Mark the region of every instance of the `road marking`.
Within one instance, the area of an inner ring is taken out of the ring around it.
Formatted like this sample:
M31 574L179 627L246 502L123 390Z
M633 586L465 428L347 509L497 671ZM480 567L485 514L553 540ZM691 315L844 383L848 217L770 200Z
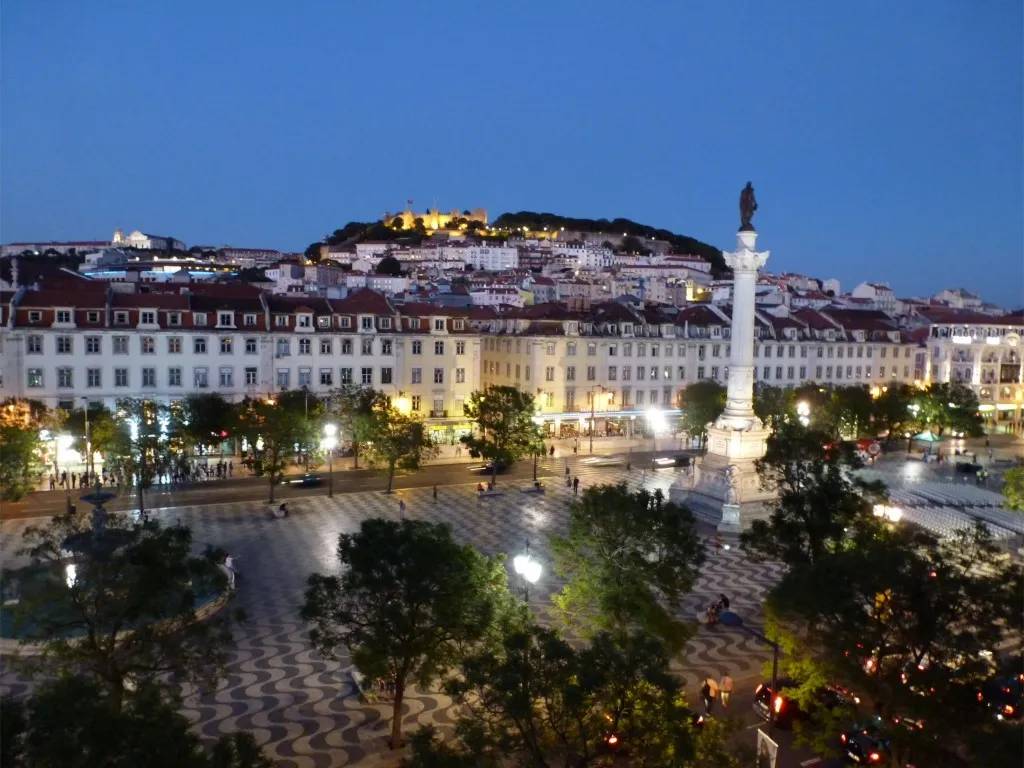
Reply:
M803 761L799 764L803 768L821 763L821 759L817 757Z

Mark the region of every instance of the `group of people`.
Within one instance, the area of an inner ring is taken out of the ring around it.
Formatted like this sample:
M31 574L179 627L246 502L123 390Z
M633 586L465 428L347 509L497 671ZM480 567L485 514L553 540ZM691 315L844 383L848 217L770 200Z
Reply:
M717 682L712 675L707 675L702 685L701 692L701 699L705 709L706 714L710 715L713 709L715 700L720 700L723 708L728 708L729 701L734 688L734 683L731 677L727 673L722 676L721 681Z
M708 606L706 610L706 622L708 626L713 626L717 624L722 612L729 609L730 603L729 598L722 594L717 601Z
M55 490L58 486L62 489L73 489L77 487L85 489L89 487L91 478L93 484L95 483L97 476L94 472L92 476L87 472L77 474L73 472L69 473L65 470L60 473L59 479L53 472L49 476L49 490ZM123 475L110 475L110 484L113 485L115 480L119 486L123 480ZM106 469L103 469L102 476L102 481L105 486L108 482L108 474ZM121 480L117 479L119 476Z

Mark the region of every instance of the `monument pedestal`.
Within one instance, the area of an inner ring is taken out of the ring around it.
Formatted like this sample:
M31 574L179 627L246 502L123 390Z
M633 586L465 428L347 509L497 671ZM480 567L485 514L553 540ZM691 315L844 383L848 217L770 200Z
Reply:
M772 432L764 427L755 418L742 429L731 428L719 422L708 428L707 451L697 465L691 478L681 477L669 493L674 500L686 504L698 518L715 525L724 533L737 533L756 519L765 519L769 513L764 503L771 500L775 495L762 489L756 470L755 462L764 456L765 442Z

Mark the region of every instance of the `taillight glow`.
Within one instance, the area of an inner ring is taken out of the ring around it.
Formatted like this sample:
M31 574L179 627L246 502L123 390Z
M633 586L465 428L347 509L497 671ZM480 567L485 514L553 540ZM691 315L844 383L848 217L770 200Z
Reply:
M881 759L881 754L877 752L871 752L868 757L870 762L879 762Z
M847 741L847 735L844 732L840 737L843 744L844 742L844 745Z
M1006 704L1003 708L1003 713L1007 715L1012 715L1015 711L1012 705Z
M612 734L607 737L606 740L608 744L613 746L617 744L619 740L616 735Z
M776 713L781 712L784 702L783 696L776 696L773 702L774 709Z

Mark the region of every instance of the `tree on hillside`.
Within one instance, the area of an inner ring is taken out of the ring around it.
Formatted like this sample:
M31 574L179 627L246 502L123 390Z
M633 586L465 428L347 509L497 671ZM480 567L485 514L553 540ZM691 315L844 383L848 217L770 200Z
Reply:
M351 437L353 448L354 468L359 469L359 458L362 452L362 446L372 439L373 416L372 409L377 392L369 387L350 384L332 390L327 398L331 415L338 423L341 434Z
M133 525L126 517L110 515L92 522L84 515L67 513L25 531L21 553L31 558L31 570L5 574L5 587L16 580L19 600L14 610L14 624L24 641L43 645L41 654L20 660L32 669L83 675L102 687L116 709L130 688L137 685L175 686L184 680L210 690L225 673L228 648L232 645L231 623L240 613L201 618L196 613L196 599L226 588L226 576L209 559L192 555L192 531L180 525L161 527L155 520ZM74 571L69 571L68 550L73 553Z
M66 768L70 766L106 766L117 768L145 765L149 768L273 768L274 762L264 755L251 734L240 732L220 736L208 752L186 717L179 713L180 702L161 691L147 688L128 695L121 706L116 706L105 689L86 678L72 676L41 682L27 699L4 698L0 704L4 719L2 754L5 768Z
M707 436L707 426L720 416L725 407L726 399L726 389L712 380L703 380L688 385L683 391L681 401L682 414L681 421L682 428L692 437L697 436L703 446Z
M533 395L509 386L491 386L482 392L473 392L465 403L464 413L477 427L477 433L463 436L461 440L473 458L482 458L492 463L492 482L496 482L496 462L510 465L537 449L540 442L539 429L533 421L535 403Z
M402 273L402 264L392 255L388 254L381 259L378 263L375 269L376 274L380 274L394 276L400 276Z
M387 395L378 392L373 397L369 426L369 439L364 450L370 467L382 468L387 477L386 494L391 492L396 469L411 471L419 469L423 460L436 455L438 451L431 441L422 420L405 414L393 405Z
M683 599L692 589L704 559L703 549L692 513L686 508L667 501L661 492L630 491L625 484L598 486L586 489L580 500L572 505L568 533L553 538L556 573L569 581L554 600L565 625L576 629L604 629L621 633L635 626L660 638L675 652L682 648L691 631L689 626L677 618Z
M346 647L356 668L369 679L384 679L394 686L391 745L395 748L402 746L402 706L407 685L414 681L424 687L455 664L461 651L484 639L498 617L498 605L507 605L507 572L500 560L491 561L466 545L455 543L447 526L415 520L391 521L375 518L363 522L358 533L340 535L338 544L339 576L311 573L300 616L312 625L310 636L313 646L327 658L335 658L339 650Z

